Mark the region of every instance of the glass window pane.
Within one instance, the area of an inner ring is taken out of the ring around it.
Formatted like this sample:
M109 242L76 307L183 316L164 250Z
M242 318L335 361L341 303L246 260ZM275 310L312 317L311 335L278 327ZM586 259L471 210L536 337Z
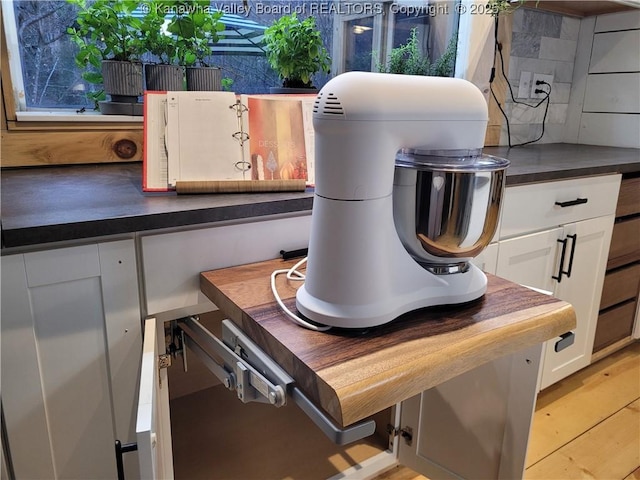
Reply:
M66 1L26 1L16 0L14 4L23 80L27 107L47 108L64 106L77 108L91 105L85 94L88 89L98 87L86 83L81 77L81 71L75 64L74 57L76 49L69 40L65 30L72 24L75 14L75 8Z
M102 87L86 82L82 77L82 69L75 65L74 58L77 50L66 33L66 29L75 23L76 7L65 0L12 0L16 21L17 42L21 61L25 100L27 108L93 108L93 102L87 99L86 92L99 91ZM232 48L218 48L211 59L211 64L221 67L223 76L232 80L231 90L238 93L267 93L270 87L281 85L277 74L271 69L262 50L262 32L276 19L286 14L296 12L299 18L313 16L320 31L326 48L331 53L334 9L330 8L332 1L310 2L306 0L291 1L287 0L248 1L245 9L243 2L238 0L210 1L210 7L224 12L223 22L226 26L225 37L234 41L226 43L237 45ZM313 77L315 87L321 88L331 76L327 74L318 74ZM142 60L149 61L155 60L146 54ZM142 16L144 12L140 9L134 14Z
M345 27L344 45L345 59L345 71L370 71L372 66L373 43L374 33L373 29L374 21L374 17L366 17L347 21Z
M344 2L296 0L247 1L247 9L241 0L211 1L211 6L223 11L228 45L238 40L251 48L219 47L212 57L212 64L222 68L222 76L232 80L231 90L240 93L265 93L273 86L278 86L280 81L269 65L261 49L262 31L276 19L285 14L295 12L302 18L313 15L322 34L325 46L329 52L340 52L335 60L339 66L332 74L319 74L314 77L314 85L320 89L332 75L340 71L359 70L377 70L380 64L386 62L391 48L406 43L411 32L415 27L421 51L433 61L445 52L451 38L458 29L458 17L454 6L457 1L427 2L411 0L396 0L392 2L369 2L379 7L354 19L353 10L344 10ZM65 30L74 24L76 7L65 0L14 0L2 6L12 6L15 14L17 42L22 68L25 101L27 108L93 108L93 102L87 99L86 93L100 90L101 86L89 83L82 78L82 70L74 64L76 50ZM342 48L333 49L334 22L340 23ZM145 60L154 60L146 55Z
M454 7L460 0L453 1L417 2L410 0L398 0L389 8L393 13L393 32L391 44L392 49L407 45L412 41L412 35L415 35L415 43L420 56L426 58L430 66L429 75L453 76L455 62L456 42L459 20L458 9ZM440 66L445 59L449 59L447 63L449 68L444 68ZM389 62L391 53L386 57Z

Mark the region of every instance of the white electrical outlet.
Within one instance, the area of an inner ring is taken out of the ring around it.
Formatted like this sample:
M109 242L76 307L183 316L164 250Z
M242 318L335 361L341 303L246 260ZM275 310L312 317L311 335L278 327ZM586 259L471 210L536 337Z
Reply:
M518 91L517 98L529 98L531 87L532 72L527 72L523 71L521 74Z
M546 97L547 93L551 91L552 86L554 77L553 75L533 73L533 79L531 83L531 90L530 97L536 99L542 99ZM548 85L544 84L538 85L537 82L542 81L547 83ZM540 90L545 93L536 93L535 90Z

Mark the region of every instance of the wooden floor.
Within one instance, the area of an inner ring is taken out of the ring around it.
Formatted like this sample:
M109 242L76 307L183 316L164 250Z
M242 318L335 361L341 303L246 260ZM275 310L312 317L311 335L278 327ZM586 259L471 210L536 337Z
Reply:
M626 480L640 480L640 342L636 342L541 392L537 402L527 460L525 479L562 480L571 479ZM426 478L404 467L399 467L380 476L376 480L423 480Z

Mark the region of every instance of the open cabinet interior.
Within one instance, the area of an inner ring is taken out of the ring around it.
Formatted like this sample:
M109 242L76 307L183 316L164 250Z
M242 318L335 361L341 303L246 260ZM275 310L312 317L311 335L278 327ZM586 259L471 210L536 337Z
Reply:
M391 408L376 415L376 433L357 442L342 446L336 445L323 434L292 400L280 408L260 403L242 403L233 392L225 388L194 354L187 352L187 373L179 355L168 370L174 471L176 479L222 479L233 480L268 479L329 478L388 449L388 435L386 428L391 418ZM218 311L199 316L200 322L216 336L220 335L222 316Z

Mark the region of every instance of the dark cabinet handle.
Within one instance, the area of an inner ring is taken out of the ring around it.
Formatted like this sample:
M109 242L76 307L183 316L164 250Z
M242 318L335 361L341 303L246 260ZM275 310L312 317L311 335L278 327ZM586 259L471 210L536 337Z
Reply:
M557 280L560 284L562 277L563 273L567 278L571 277L572 270L577 240L577 233L572 235L568 235L563 239L556 240L563 245L560 258L558 274L552 277L552 279ZM569 264L567 270L564 270L565 258L566 258L567 244L569 238L572 239L572 243L570 252L569 257Z
M571 238L573 240L570 253L569 264L567 271L565 273L567 277L571 277L572 268L574 259L575 251L577 240L577 234L572 234L574 235L567 235L567 238Z
M555 205L559 206L562 208L578 205L587 203L588 202L588 198L578 198L576 199L571 201L561 202L555 201Z
M562 248L560 260L559 265L558 275L556 276L552 275L552 279L557 280L559 284L560 283L562 278L563 272L564 274L563 268L565 260L567 244L567 240L566 238L564 239L557 239L557 242L562 243Z
M115 452L116 456L117 476L118 480L125 480L123 458L123 454L137 450L137 443L130 443L122 444L119 440L115 440Z
M555 343L554 348L554 352L559 352L570 346L574 344L575 339L575 335L572 331L564 333L560 336L560 340Z

